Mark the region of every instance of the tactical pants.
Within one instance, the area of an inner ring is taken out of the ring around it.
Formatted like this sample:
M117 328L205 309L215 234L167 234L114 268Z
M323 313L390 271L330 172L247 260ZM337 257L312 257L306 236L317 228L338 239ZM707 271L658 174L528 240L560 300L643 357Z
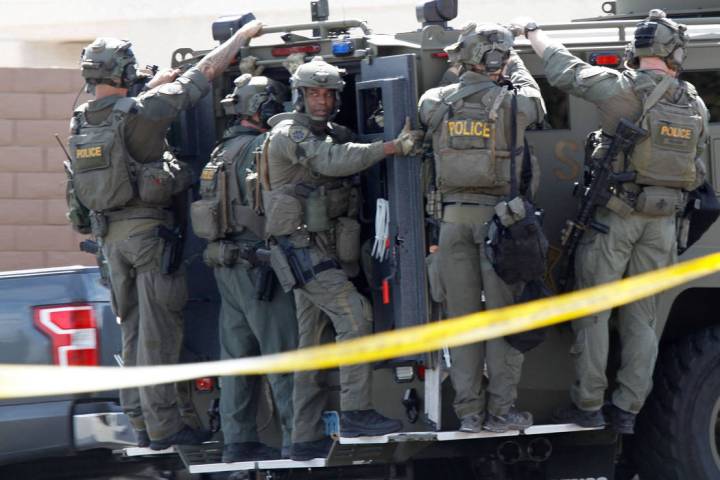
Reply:
M122 355L125 366L146 366L178 363L182 341L183 327L182 310L187 300L187 289L184 272L167 275L160 273L160 263L165 242L152 230L125 237L106 240L103 251L108 260L114 311L121 320L122 342ZM137 430L147 430L151 439L156 440L172 435L185 426L178 408L175 384L164 384L132 389L121 390L120 397L123 409Z
M336 333L336 341L353 339L370 334L372 330L372 314L369 302L359 293L341 269L330 269L318 273L315 278L303 287L294 290L298 321L300 349L320 344L327 334L327 329L332 325ZM326 407L328 396L326 377L327 371L304 371L295 373L295 380L293 400L295 408L294 425L292 434L293 442L305 442L317 440L324 436L324 427L321 417L323 411ZM371 396L372 366L368 364L340 367L340 399L341 411L371 409ZM326 259L312 248L315 264Z
M298 342L297 323L292 295L284 293L278 286L270 302L256 300L253 276L256 270L240 264L231 267L214 268L214 272L222 299L220 315L220 335L221 359L227 359L270 354L296 349ZM258 376L230 376L221 378L220 411L225 443L258 442L256 390L261 382ZM292 397L293 393L293 374L270 374L268 378L279 417L283 434L283 446L290 447L293 413Z
M609 234L604 234L593 231L585 233L577 250L576 275L576 288L581 289L617 280L670 265L676 261L676 243L675 216L651 217L635 213L624 219L604 207L597 211L595 219L609 227ZM617 374L617 386L612 396L612 403L623 410L635 413L639 412L652 386L652 376L658 351L658 333L655 329L657 297L649 297L618 308L618 329L622 347L620 368ZM575 359L576 381L571 390L571 397L576 406L584 410L597 410L602 407L607 386L606 370L609 342L609 311L605 311L573 322L575 341L570 353Z
M457 206L445 206L443 222L441 226L438 253L439 275L445 291L445 305L447 316L453 317L488 309L503 307L514 303L517 287L507 285L499 278L485 255L484 244L487 228L486 222L490 220L494 212L493 207L489 205ZM451 348L452 366L450 370L450 376L455 392L454 410L459 418L472 414L483 415L486 410L493 415L505 415L515 401L522 368L523 354L508 344L502 337L485 342ZM483 385L483 374L485 365L488 373L487 400Z

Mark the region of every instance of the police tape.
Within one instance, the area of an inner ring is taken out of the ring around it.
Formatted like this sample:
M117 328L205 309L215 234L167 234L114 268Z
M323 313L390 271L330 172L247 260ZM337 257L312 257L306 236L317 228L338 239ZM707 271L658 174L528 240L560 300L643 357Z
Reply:
M613 308L657 293L710 274L720 271L720 252L622 280L579 291L503 308L476 313L452 319L367 336L357 339L272 355L220 361L146 367L60 367L56 366L0 364L0 398L12 398L67 394L135 387L174 382L209 376L250 375L322 369L382 360L441 349L444 346L458 346L552 325Z

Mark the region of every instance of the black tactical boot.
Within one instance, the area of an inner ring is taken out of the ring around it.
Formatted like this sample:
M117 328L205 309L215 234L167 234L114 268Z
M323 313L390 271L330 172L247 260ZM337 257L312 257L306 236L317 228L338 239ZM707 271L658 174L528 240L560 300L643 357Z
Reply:
M385 417L374 410L366 410L342 411L340 418L340 437L377 436L397 432L403 429L403 425L401 421Z
M199 445L208 440L212 437L212 433L206 430L200 429L193 429L186 425L181 430L174 434L159 440L152 440L149 445L152 450L163 450L168 448L173 445Z
M290 459L297 461L305 461L317 458L327 458L328 454L333 443L332 439L329 437L323 437L322 439L308 442L297 442L293 443L290 449Z
M574 405L556 409L553 413L552 420L556 423L564 424L569 423L573 423L579 426L587 428L597 428L606 426L605 419L601 410L591 411L581 410Z
M483 427L484 419L484 415L480 414L471 414L462 417L460 426L459 431L469 433L478 433L482 431Z
M497 433L503 433L509 430L524 430L533 425L533 418L531 412L519 411L513 406L505 415L493 415L488 412L487 417L483 425L483 429L489 431Z
M230 443L223 446L222 462L227 463L250 461L271 460L280 458L280 454L279 450L268 446L260 442L240 442L236 443Z
M634 434L634 427L636 418L636 414L624 410L612 404L607 411L609 418L610 427L618 433L628 435Z
M135 435L137 443L137 446L141 448L145 448L149 447L151 442L148 434L146 430L134 430Z

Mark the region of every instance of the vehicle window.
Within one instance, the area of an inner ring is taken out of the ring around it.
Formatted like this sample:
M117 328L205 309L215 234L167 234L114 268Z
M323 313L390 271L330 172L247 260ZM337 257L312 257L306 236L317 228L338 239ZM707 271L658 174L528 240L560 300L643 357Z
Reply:
M720 122L720 70L707 70L705 71L689 71L683 72L680 78L693 84L706 104L710 114L710 122Z
M561 90L550 85L546 78L542 77L535 77L538 84L547 109L547 114L542 126L538 129L570 129L569 109L569 105L568 101L569 95Z

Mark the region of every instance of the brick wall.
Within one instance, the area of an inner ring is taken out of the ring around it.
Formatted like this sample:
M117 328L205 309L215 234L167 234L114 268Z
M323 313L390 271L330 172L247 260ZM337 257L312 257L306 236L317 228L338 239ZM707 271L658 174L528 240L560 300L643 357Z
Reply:
M83 83L78 69L12 68L0 68L0 271L31 268L84 264L94 265L94 256L78 251L78 243L84 237L73 232L65 217L65 176L62 163L65 158L53 135L58 133L62 140L66 139L74 100ZM80 102L87 98L82 95Z

